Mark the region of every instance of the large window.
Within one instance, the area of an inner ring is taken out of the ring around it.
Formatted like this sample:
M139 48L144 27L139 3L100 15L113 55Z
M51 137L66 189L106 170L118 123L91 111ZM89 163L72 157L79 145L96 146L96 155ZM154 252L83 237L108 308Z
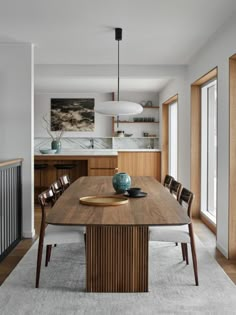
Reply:
M169 104L169 159L168 157L169 163L169 167L168 165L169 170L169 174L175 178L177 178L177 157L178 153L177 148L177 122L177 102L176 102Z
M212 222L216 223L217 195L217 127L217 83L215 79L201 87L201 210Z

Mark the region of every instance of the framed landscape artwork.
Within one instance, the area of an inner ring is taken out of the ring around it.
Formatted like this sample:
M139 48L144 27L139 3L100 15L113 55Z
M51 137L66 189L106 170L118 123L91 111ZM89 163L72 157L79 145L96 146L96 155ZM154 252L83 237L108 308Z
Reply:
M94 98L73 98L68 99L60 98L51 98L51 130L54 131L62 130L67 131L94 131L94 102L95 104Z

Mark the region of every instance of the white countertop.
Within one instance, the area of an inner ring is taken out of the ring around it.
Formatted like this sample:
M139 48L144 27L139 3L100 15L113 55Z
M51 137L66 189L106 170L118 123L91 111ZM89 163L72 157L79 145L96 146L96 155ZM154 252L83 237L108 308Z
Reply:
M118 152L161 152L161 150L159 149L117 149Z
M61 150L61 152L60 153L52 154L41 154L40 152L36 152L33 154L38 155L53 156L51 155L64 156L66 155L71 156L75 155L86 156L117 156L118 154L118 152L159 152L162 150L158 149L83 149L79 150Z

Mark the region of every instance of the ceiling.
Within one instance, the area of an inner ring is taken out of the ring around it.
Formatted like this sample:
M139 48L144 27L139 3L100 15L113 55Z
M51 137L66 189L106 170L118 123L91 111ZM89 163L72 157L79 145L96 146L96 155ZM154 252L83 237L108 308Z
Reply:
M123 27L123 39L120 45L121 54L120 59L122 65L187 65L191 58L228 19L236 9L236 0L230 0L121 0L117 1L111 0L9 0L0 0L0 41L30 42L35 44L35 63L39 65L44 64L73 65L114 65L117 61L117 43L114 38L114 27ZM163 86L163 82L158 81L158 77L152 79L153 86ZM74 89L77 85L71 81L67 85L72 84ZM82 87L78 79L78 85ZM91 87L95 84L91 81Z

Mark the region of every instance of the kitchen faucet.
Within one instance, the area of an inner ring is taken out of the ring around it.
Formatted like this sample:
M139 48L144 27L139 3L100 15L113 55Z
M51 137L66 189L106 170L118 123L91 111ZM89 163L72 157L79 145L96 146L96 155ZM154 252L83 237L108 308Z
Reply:
M90 148L93 149L94 149L94 139L92 137L90 140Z

